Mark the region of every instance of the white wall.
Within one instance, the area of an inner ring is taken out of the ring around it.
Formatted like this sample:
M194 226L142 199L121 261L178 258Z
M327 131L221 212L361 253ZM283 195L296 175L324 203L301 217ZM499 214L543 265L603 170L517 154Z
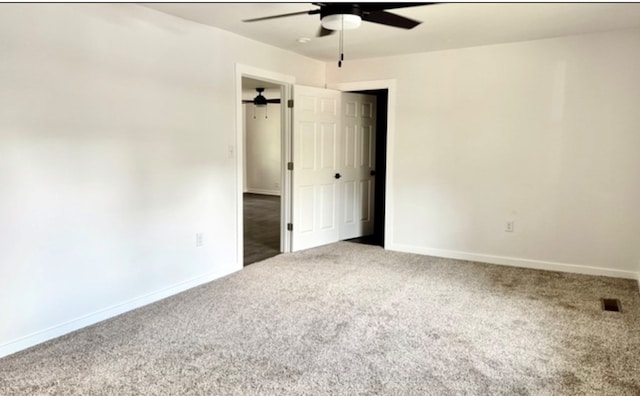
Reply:
M635 278L640 257L640 217L637 212L640 199L640 51L640 29L605 33L348 62L340 70L331 62L327 63L327 84L397 78L396 124L390 163L392 203L389 214L393 232L390 249L508 264ZM515 220L515 233L503 232L507 220Z
M281 173L281 104L269 104L265 107L256 107L251 104L244 104L245 122L244 128L245 138L245 182L244 191L253 193L275 195L280 195ZM280 89L266 89L263 95L270 100L280 98ZM253 99L256 95L256 90L248 90L243 93L244 99Z
M310 85L324 84L325 64L215 29L130 4L1 4L0 11L0 215L0 356L103 318L241 268L242 258L236 257L236 162L228 147L235 145L235 62L298 77L297 82ZM204 232L204 246L195 248L196 232Z

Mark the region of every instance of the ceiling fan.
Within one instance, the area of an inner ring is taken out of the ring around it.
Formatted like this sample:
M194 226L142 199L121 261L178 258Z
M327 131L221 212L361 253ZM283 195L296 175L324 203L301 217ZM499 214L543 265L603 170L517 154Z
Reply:
M259 87L255 89L258 93L256 97L252 100L242 100L242 104L253 104L254 111L253 118L256 119L256 107L265 107L265 119L268 118L266 105L269 103L276 104L282 103L280 99L268 99L261 94L264 92L265 88Z
M243 22L254 22L285 17L301 15L311 15L320 14L321 26L317 34L318 38L331 34L337 30L346 30L358 28L362 21L366 21L399 28L411 29L423 22L418 21L385 11L385 10L404 8L425 5L431 5L437 3L311 3L321 8L312 10L256 18L243 20Z
M269 103L281 103L280 99L269 99L265 98L262 94L263 91L264 93L265 88L255 88L258 93L258 95L252 100L242 100L242 103L250 103L258 107L266 106Z
M344 57L342 49L343 45L343 31L358 28L362 21L371 22L388 26L406 29L411 29L422 23L422 22L388 12L385 10L404 8L425 5L432 5L438 3L311 3L320 8L307 11L303 11L243 20L243 22L254 22L286 17L301 15L320 15L321 25L316 35L318 37L323 37L332 34L336 31L340 31L340 55L338 64L340 68Z

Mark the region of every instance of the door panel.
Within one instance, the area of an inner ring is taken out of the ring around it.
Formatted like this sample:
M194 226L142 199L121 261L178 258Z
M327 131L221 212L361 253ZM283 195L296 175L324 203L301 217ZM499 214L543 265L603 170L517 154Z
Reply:
M357 150L358 148L356 144L357 142L356 138L357 132L355 125L348 125L343 128L344 129L343 142L343 157L344 161L342 165L344 167L350 168L355 168L356 166Z
M320 230L333 230L337 227L336 220L336 190L335 183L332 183L319 186L320 204L320 210L319 215L321 220L320 225Z
M374 195L373 194L373 180L362 180L360 185L361 209L361 214L360 221L365 223L372 222L372 204Z
M296 251L335 242L339 239L338 212L340 208L338 182L333 176L339 172L340 144L339 133L341 102L340 92L312 87L294 86L293 130L293 151L292 155L294 164L293 179L293 227L292 250Z
M339 184L342 197L341 203L339 225L340 231L339 236L341 240L374 234L374 220L373 216L375 176L370 173L374 171L375 153L376 97L367 95L348 93L342 93L342 120L341 127L343 132L342 140L342 164L340 172L342 176Z
M373 131L373 126L369 125L365 126L361 126L362 140L359 147L360 149L360 167L365 168L370 172L373 168L373 164L375 163L374 158L373 144L374 140Z
M343 222L350 225L355 224L358 219L356 218L357 214L353 211L356 207L357 187L356 181L348 181L343 183L343 219L342 217Z
M314 228L314 215L313 209L315 206L315 201L314 186L303 186L299 187L298 202L300 206L296 220L296 228L299 228L299 232L307 234L313 232Z
M338 127L334 124L322 123L324 124L320 124L320 146L321 158L320 167L323 169L328 169L335 170L337 161L338 143L337 139Z
M300 151L298 164L303 170L313 170L316 162L316 143L315 141L316 137L315 124L308 122L301 122L296 126L298 129L299 151Z

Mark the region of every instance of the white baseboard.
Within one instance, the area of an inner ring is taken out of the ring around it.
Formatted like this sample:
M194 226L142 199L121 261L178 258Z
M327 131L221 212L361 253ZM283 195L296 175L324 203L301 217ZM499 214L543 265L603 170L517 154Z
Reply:
M248 193L260 194L265 195L269 195L280 196L281 194L280 190L269 190L263 189L247 188L246 191Z
M640 286L640 274L630 271L587 266L572 264L499 256L446 250L426 247L421 247L394 243L389 246L385 246L385 249L396 251L463 260L525 268L555 271L573 273L629 279L637 279Z
M163 299L230 274L239 270L234 267L234 269L207 273L196 277L150 293L131 299L68 321L27 335L0 345L0 358L17 352L82 328Z

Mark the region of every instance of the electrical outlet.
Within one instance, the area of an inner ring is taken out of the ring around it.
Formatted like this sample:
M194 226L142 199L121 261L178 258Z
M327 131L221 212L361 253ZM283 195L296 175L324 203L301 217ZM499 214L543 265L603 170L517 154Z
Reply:
M505 225L505 232L514 232L514 221L507 221Z
M195 246L198 247L202 247L204 242L203 239L203 233L196 233L195 238Z

